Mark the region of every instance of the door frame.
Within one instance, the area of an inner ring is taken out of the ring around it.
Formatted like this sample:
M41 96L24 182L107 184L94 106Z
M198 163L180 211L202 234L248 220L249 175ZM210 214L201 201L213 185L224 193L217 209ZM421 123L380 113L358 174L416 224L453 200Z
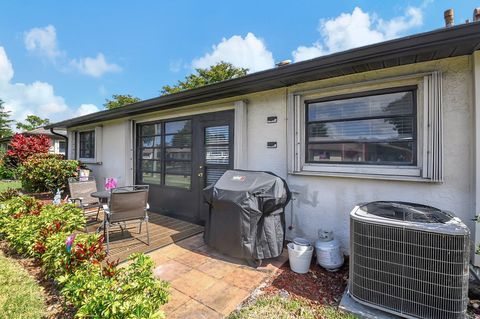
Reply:
M173 191L178 190L184 192L197 192L193 194L196 198L197 208L195 214L192 214L193 218L182 218L195 223L202 223L201 216L200 198L203 198L202 189L200 183L204 183L204 179L197 176L198 172L198 166L201 160L199 156L204 156L203 145L199 143L205 138L198 135L204 134L203 129L206 125L200 123L218 123L227 121L230 127L229 134L231 134L229 147L230 155L230 168L235 167L235 158L236 122L236 109L229 109L224 110L204 113L187 115L181 114L177 117L157 118L149 121L133 122L134 126L132 130L134 146L133 147L133 180L136 183L142 183L139 174L140 156L139 149L139 139L141 135L139 131L142 125L145 125L162 122L161 123L174 121L191 120L192 125L191 160L191 185L190 189L181 189L176 187L164 185L164 181L159 185L154 184L154 188L167 189ZM209 120L210 117L223 114L231 113L231 115L227 115L221 118ZM166 212L162 212L162 214L169 215L173 217L180 218L185 216L173 214ZM164 156L162 147L162 165L164 168ZM163 179L165 172L162 172ZM194 187L194 183L198 184Z

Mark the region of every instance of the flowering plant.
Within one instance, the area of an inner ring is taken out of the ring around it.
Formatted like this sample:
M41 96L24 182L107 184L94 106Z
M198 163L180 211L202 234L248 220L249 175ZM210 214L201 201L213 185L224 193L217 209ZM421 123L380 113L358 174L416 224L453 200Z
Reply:
M114 178L106 178L105 187L106 190L109 190L117 187L117 180Z

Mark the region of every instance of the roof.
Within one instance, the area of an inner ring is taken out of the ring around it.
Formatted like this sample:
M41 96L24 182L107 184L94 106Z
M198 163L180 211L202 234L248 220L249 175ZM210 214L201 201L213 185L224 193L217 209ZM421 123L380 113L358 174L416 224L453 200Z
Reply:
M20 132L20 134L27 135L25 136L38 135L45 135L50 137L51 138L61 139L62 138L52 133L48 130L44 128L38 128L33 130ZM9 136L1 138L0 137L0 142L9 142L12 138L14 136ZM58 129L56 129L55 132L62 135L66 135L67 134L66 130Z
M20 132L22 133L20 134L29 135L44 135L51 136L55 137L56 135L52 133L51 132L51 131L41 127L33 130ZM64 130L60 130L58 129L54 131L59 134L66 135L67 132Z
M289 86L305 82L330 78L357 73L403 65L471 54L480 47L480 22L473 22L449 28L445 28L361 47L259 72L249 74L245 76L177 93L146 100L115 109L102 111L48 125L46 128L65 128L87 124L184 106Z

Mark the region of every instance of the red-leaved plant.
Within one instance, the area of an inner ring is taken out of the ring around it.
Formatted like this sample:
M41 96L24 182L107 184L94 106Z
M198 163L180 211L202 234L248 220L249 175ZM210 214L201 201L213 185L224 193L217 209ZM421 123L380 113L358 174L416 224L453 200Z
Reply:
M21 164L34 154L48 153L51 146L50 139L46 135L30 136L26 136L22 134L15 134L10 141L9 148L6 154L9 162L15 166Z

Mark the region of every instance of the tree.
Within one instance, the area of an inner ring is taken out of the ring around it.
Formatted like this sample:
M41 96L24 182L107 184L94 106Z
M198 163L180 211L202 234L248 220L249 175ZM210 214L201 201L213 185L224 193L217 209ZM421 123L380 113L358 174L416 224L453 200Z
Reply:
M161 94L166 95L211 84L230 79L241 77L247 75L248 69L244 68L238 68L227 62L221 62L208 68L199 68L195 69L195 73L189 75L185 77L185 80L181 81L179 80L174 86L166 85L162 87Z
M48 153L51 146L50 139L44 135L40 135L26 136L22 134L14 134L10 142L9 147L6 154L8 160L10 164L16 167L28 159L33 155L42 153L44 154Z
M25 120L25 123L19 122L17 122L16 127L17 129L25 131L30 131L35 129L49 124L50 122L48 118L43 119L38 116L34 115L28 115Z
M106 103L104 103L104 107L107 109L113 109L141 101L141 99L137 97L132 96L128 94L126 95L119 95L121 94L115 95L116 94L112 95L112 99L106 99Z
M4 102L0 99L0 138L11 136L13 134L10 124L15 121L10 119L10 111L5 110L4 105L3 107Z

